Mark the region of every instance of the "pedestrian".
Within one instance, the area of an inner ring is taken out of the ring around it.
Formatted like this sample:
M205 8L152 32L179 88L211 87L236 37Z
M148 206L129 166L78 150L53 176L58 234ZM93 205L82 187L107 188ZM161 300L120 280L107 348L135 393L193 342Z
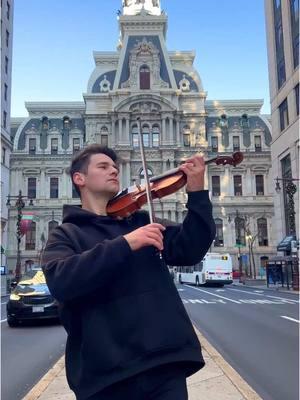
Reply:
M179 167L187 176L187 214L182 224L150 223L148 212L140 210L125 218L111 217L106 213L107 203L119 192L119 172L117 155L112 149L95 144L88 146L74 156L70 168L71 179L81 198L81 206L65 205L63 209L63 223L51 231L43 254L42 265L50 291L59 304L61 321L67 331L66 358L66 373L69 386L75 393L77 400L187 400L186 378L204 366L201 347L166 265L193 265L200 261L208 250L215 235L215 227L212 215L212 206L204 186L205 163L201 156L193 156Z

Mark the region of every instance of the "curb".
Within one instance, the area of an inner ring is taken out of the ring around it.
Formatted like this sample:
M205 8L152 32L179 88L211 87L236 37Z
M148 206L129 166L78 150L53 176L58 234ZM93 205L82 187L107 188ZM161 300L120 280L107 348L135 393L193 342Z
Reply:
M226 377L227 377L246 400L263 400L248 384L231 366L221 355L208 341L193 324L196 333L200 341L202 346L213 360L223 372ZM65 356L62 356L56 363L40 380L25 396L22 400L38 400L48 387L55 379L65 367Z
M40 380L25 396L22 400L37 400L54 380L59 374L63 369L65 366L65 362L64 360L65 356L62 356L56 363Z
M241 376L222 356L208 341L198 329L194 326L195 331L200 341L201 345L207 352L212 359L218 366L242 395L246 400L263 400Z

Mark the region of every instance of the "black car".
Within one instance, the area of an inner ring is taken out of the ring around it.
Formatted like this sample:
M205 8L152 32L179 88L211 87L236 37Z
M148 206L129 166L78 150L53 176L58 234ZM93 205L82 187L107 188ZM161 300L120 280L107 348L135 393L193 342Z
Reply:
M41 269L36 269L28 272L21 279L18 284L13 285L14 289L11 294L7 306L7 321L9 326L13 327L18 325L20 321L40 319L55 319L59 318L58 313L58 302L52 297L46 284L45 277Z

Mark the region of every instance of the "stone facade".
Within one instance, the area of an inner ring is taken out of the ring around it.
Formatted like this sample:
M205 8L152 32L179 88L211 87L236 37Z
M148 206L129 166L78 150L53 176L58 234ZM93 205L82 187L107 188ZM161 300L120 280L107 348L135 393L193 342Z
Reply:
M167 17L160 9L159 2L145 1L140 9L134 10L135 2L123 2L123 13L118 17L120 34L117 52L94 52L95 68L89 79L83 103L26 103L28 118L14 125L14 150L11 163L11 174L12 178L11 195L21 189L27 195L30 178L36 178L36 196L33 207L26 206L26 210L34 211L39 219L36 223L35 249L25 250L25 237L22 244L22 262L30 260L37 262L39 253L43 245L41 237L47 238L50 221L62 222L62 203L77 204L79 199L72 197L71 183L66 171L75 148L94 143L107 144L115 149L121 157L120 177L124 188L144 178L138 144L139 117L144 140L147 165L150 175L157 175L177 166L188 157L200 151L206 159L222 155L230 156L233 151L238 149L244 153L244 162L236 167L209 164L207 168L207 188L211 191L215 217L222 226L217 240L210 250L233 254L236 268L239 249L235 247L236 237L234 220L237 209L246 218L246 226L253 236L257 234L257 220L264 218L267 226L267 240L260 246L255 241L254 254L257 268L261 262L260 258L274 254L273 221L273 193L270 179L271 157L270 153L271 133L269 120L260 113L262 100L207 101L200 77L193 65L195 54L189 51L171 52L167 50L165 41ZM187 197L184 189L155 203L156 216L182 223L186 212L185 204ZM15 244L14 235L16 220L16 211L10 208L10 237L9 262L12 270L15 264ZM248 247L246 242L240 253L245 255L243 263L247 264ZM219 181L219 187L212 188L212 179ZM260 184L258 192L257 174Z

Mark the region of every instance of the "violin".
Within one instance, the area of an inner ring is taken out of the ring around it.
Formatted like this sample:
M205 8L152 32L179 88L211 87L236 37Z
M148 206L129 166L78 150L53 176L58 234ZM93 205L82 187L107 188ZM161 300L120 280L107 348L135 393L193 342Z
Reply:
M107 206L107 214L116 217L125 217L135 212L148 202L147 187L136 184L137 185L124 190L112 199L109 202ZM149 179L149 183L151 200L155 199L159 199L174 193L180 189L186 184L187 180L185 173L178 168L174 168L160 175ZM243 154L240 152L235 152L230 156L218 156L205 161L205 164L215 163L217 165L231 165L235 166L241 163L243 159Z

